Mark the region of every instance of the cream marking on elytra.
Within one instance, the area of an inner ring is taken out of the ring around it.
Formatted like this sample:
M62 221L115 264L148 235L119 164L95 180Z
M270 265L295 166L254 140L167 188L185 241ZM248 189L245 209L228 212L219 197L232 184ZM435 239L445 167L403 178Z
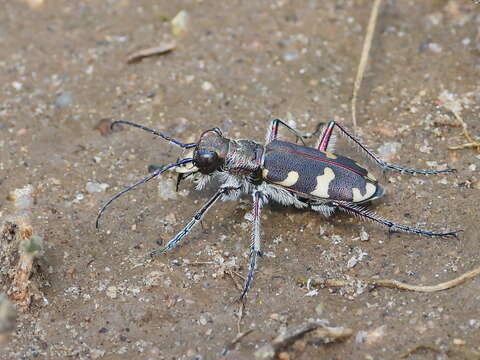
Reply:
M269 172L268 169L264 168L262 170L262 177L265 179L267 179L268 173Z
M323 175L317 176L317 183L316 188L309 194L322 198L329 198L329 194L328 191L330 182L335 178L335 175L332 169L328 167L325 167Z
M368 172L366 177L371 180L375 182L377 182L377 179L376 178L372 173Z
M375 193L377 188L374 184L370 183L366 183L365 189L366 187L365 195L362 195L359 189L357 188L352 188L353 198L353 202L361 202L369 198Z
M299 178L299 174L295 171L290 171L287 176L287 178L281 181L274 183L276 184L287 187L293 186L298 180Z
M334 154L328 151L323 151L321 152L325 154L327 158L332 159L337 159L337 156Z

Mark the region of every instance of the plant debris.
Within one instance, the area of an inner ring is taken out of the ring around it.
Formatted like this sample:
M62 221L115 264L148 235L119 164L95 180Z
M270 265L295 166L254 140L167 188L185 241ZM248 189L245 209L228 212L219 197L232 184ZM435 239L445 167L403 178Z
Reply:
M147 57L162 55L167 53L171 51L176 47L176 44L173 40L168 42L164 42L155 47L146 48L135 52L128 56L126 63L131 64L139 62L143 59Z
M448 93L447 91L443 91L440 95L438 99L439 102L442 106L453 114L455 118L462 128L462 132L467 141L467 143L449 147L450 150L457 150L469 148L474 148L480 154L480 141L475 140L470 133L467 125L463 119L461 115L463 105L465 101L457 98L454 94Z
M272 342L261 347L255 353L255 357L258 359L273 359L278 353L300 338L310 333L313 335L313 342L317 344L327 344L333 342L344 340L352 335L352 330L344 327L327 327L325 321L320 321L318 322L314 322L301 325L287 329L276 337Z
M309 285L310 289L312 287L338 287L351 286L355 283L363 283L363 284L375 287L384 287L417 292L435 292L449 289L464 283L468 280L480 275L480 267L477 267L452 280L434 285L418 285L408 284L397 280L385 279L357 279L346 280L324 279L309 279L301 278L297 280L297 283L303 286Z
M222 350L222 355L224 356L228 354L228 352L234 349L235 345L238 343L245 337L254 331L254 329L250 329L246 331L238 334L233 341L225 346L223 352Z
M437 353L441 354L442 352L440 349L432 345L426 344L418 344L400 356L401 359L406 358L421 350L428 350Z
M33 234L33 229L31 223L31 207L33 204L33 188L30 184L23 188L12 191L9 196L10 200L14 201L14 207L15 211L13 215L6 218L0 229L0 284L12 301L16 303L23 312L27 311L30 307L32 300L45 298L39 289L41 283L37 280L40 266L37 260L43 252L43 241L41 237Z
M356 112L356 105L358 92L360 88L364 73L366 68L374 33L380 7L383 0L376 0L372 6L366 34L363 46L359 64L354 84L353 93L351 102L351 106L353 129L356 134L357 129Z
M102 118L102 119L98 121L97 125L95 125L94 130L98 130L99 131L101 136L107 136L115 132L121 131L124 128L119 124L118 124L114 127L111 126L113 122L112 119L108 118Z

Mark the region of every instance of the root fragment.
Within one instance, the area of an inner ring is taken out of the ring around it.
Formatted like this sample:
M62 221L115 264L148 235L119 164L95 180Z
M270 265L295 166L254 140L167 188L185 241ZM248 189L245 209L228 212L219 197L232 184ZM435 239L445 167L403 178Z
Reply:
M357 282L376 287L384 287L417 292L436 292L452 288L462 284L468 280L480 275L480 266L471 270L454 279L434 285L417 285L405 283L397 280L387 279L358 279L346 280L324 279L307 279L303 278L296 280L300 285L305 286L309 283L311 287L339 287L350 286Z
M361 55L359 64L354 84L351 106L353 129L355 133L357 129L356 113L356 109L357 95L360 88L364 73L366 68L369 55L379 11L379 8L383 0L376 0L372 6L371 12L365 37Z

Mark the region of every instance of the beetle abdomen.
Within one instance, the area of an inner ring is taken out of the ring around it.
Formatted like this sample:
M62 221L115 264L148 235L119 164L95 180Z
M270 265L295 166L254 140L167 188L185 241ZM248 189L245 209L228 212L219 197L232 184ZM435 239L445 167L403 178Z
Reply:
M311 148L282 141L276 140L266 145L261 177L267 182L281 186L301 195L311 198L338 200L359 203L378 198L383 194L383 190L374 177L365 169L351 159L335 154L321 151Z

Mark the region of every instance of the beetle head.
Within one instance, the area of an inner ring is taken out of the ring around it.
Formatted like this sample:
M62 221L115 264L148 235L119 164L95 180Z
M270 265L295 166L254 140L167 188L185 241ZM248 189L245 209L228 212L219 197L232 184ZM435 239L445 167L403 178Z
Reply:
M193 165L197 167L201 173L207 175L212 173L217 170L220 170L223 165L228 152L229 140L223 137L221 131L217 128L206 131L202 134L193 154Z

